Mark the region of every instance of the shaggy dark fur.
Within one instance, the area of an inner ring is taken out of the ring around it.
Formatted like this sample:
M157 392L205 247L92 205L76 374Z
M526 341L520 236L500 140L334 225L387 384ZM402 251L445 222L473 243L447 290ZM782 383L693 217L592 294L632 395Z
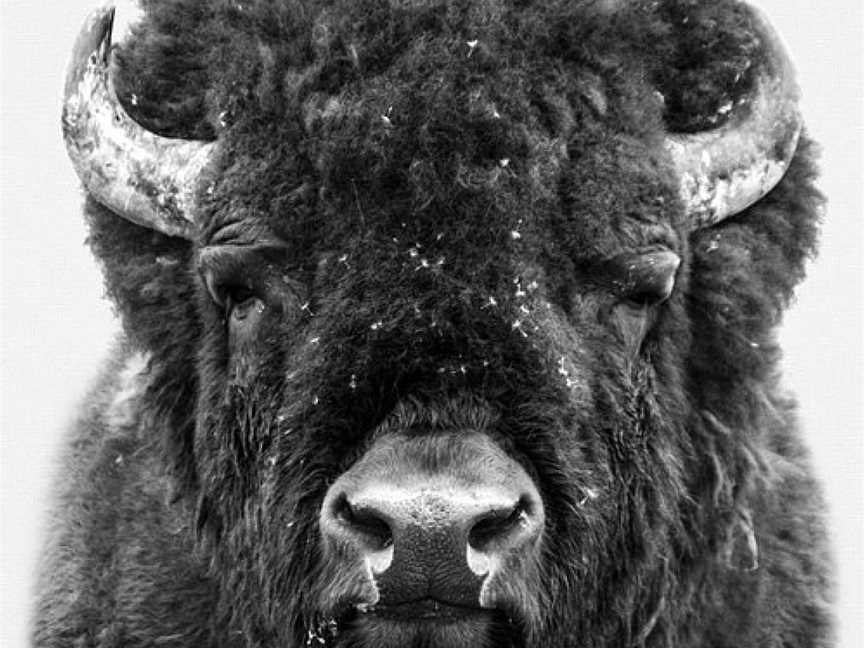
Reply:
M597 648L634 646L799 648L831 645L823 505L796 428L794 404L779 387L774 331L814 250L821 200L814 187L814 152L805 137L784 181L755 207L717 226L689 234L660 142L664 131L712 128L748 92L762 52L744 6L732 0L637 2L610 17L591 1L461 0L217 1L147 3L148 16L121 57L120 93L139 122L164 135L221 140L220 158L200 187L202 232L196 244L153 234L88 201L89 238L126 331L72 432L42 576L33 642L39 646L363 646L362 636L325 604L330 587L321 564L316 517L327 486L358 457L376 427L407 423L445 429L467 398L495 412L493 435L535 477L547 510L541 583L532 584L533 613L487 638L490 645ZM613 260L655 249L671 249L683 258L674 293L657 307L628 306ZM263 300L252 331L229 321L201 284L207 271ZM145 373L122 370L137 351L149 354Z

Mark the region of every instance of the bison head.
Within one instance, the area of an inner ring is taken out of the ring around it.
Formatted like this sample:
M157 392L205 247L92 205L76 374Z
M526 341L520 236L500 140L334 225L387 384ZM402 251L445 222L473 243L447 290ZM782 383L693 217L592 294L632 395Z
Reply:
M63 126L69 153L90 195L91 238L134 344L150 355L148 418L182 499L195 511L191 525L218 593L216 616L250 645L419 646L627 646L701 631L681 619L703 617L715 590L740 578L732 567L755 567L758 451L779 413L772 377L777 354L771 332L812 247L815 197L803 148L789 63L770 27L738 3L461 2L374 0L319 3L244 1L207 4L169 2L153 6L119 46L111 44L113 9L97 10L79 37L67 81Z

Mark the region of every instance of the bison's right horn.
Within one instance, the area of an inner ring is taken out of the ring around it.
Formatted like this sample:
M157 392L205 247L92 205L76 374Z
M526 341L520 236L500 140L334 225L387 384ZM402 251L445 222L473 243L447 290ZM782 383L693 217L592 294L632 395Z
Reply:
M765 196L783 177L795 152L802 125L798 104L798 92L791 63L779 37L764 17L756 10L751 8L757 32L762 40L766 59L757 75L754 92L732 114L728 122L719 129L692 134L667 136L666 147L678 171L681 197L695 229L712 225L747 208Z
M78 36L66 76L62 122L64 138L69 156L86 189L98 201L116 213L136 223L170 235L191 238L195 229L192 219L196 180L212 155L213 143L165 138L148 131L131 119L117 99L111 78L113 64L111 36L114 19L114 7L100 9L91 14Z

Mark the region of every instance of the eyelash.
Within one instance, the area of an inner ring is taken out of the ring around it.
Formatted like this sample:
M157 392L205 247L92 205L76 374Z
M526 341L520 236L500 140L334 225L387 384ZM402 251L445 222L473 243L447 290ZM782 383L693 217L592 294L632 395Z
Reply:
M674 252L662 250L657 252L638 255L625 262L626 272L626 277L619 293L621 298L639 307L657 305L667 300L671 295L674 289L680 259Z

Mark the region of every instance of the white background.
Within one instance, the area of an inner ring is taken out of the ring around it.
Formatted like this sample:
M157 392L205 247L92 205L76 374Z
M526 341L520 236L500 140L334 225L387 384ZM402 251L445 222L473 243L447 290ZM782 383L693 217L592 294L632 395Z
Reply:
M49 484L58 452L58 438L118 328L109 305L102 297L102 279L84 244L79 187L62 147L59 125L60 90L66 58L83 18L98 0L70 0L48 4L32 0L0 0L2 31L2 88L0 92L2 172L2 300L0 379L2 383L2 545L0 645L9 648L24 646L31 605L31 586ZM862 98L862 10L860 1L763 0L760 4L784 36L798 66L810 131L824 146L822 190L831 198L818 262L814 263L782 330L787 382L798 394L814 460L827 491L838 571L838 615L840 619L840 648L858 648L864 632L862 597L864 537L862 466L864 462L862 330L862 211L864 102Z

